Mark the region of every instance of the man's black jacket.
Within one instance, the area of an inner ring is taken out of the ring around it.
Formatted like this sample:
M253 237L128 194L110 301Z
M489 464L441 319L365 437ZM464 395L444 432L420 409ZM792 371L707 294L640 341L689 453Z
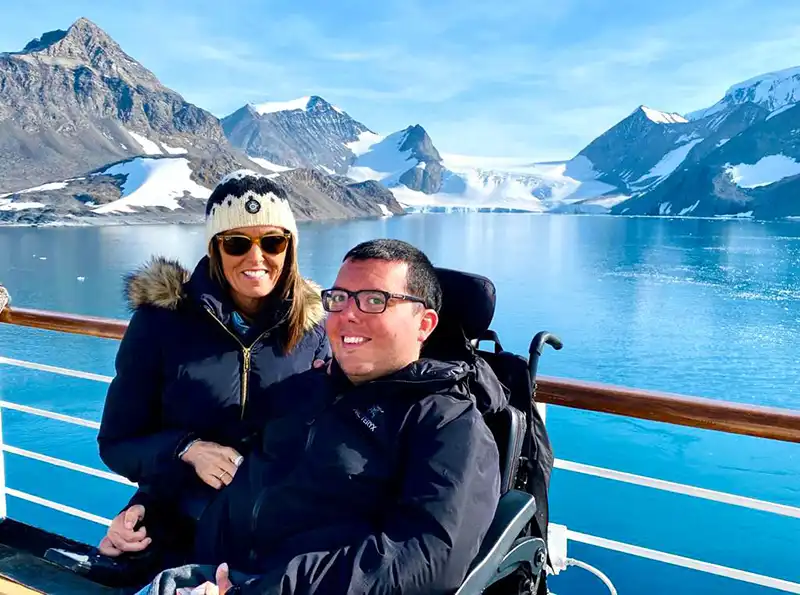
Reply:
M268 403L262 446L249 454L230 485L223 489L198 523L196 561L217 564L225 561L235 570L259 575L241 586L242 594L328 594L401 593L405 595L447 593L459 587L492 521L499 498L500 473L497 446L475 403L474 370L465 364L422 359L389 376L354 387L335 365L331 375L316 369L292 377L273 388ZM491 408L502 408L504 395L499 383L480 396Z

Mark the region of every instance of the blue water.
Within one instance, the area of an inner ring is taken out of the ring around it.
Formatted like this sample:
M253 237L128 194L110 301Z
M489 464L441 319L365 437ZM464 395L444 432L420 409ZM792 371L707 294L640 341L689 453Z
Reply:
M301 225L301 266L304 273L324 285L332 281L344 253L357 242L374 237L399 237L422 247L438 265L464 269L491 276L498 288L498 311L493 325L506 347L524 354L533 333L544 328L559 334L566 344L561 352L548 351L540 364L540 373L800 410L800 224L509 214L454 214ZM555 470L552 483L552 519L577 531L789 580L800 582L800 520ZM800 507L800 446L554 407L547 408L547 422L558 457ZM202 229L191 226L44 229L0 228L0 282L10 289L15 305L113 317L127 317L121 293L121 276L155 254L167 254L191 266L204 252ZM623 594L768 593L767 589L570 542L570 554L603 569ZM5 473L10 487L110 517L124 504L131 489L8 454ZM117 342L0 325L0 355L111 375ZM0 398L99 420L106 386L100 383L0 365ZM8 444L101 468L92 431L5 410L2 428ZM10 497L9 515L86 540L97 541L102 533L99 526ZM556 593L603 593L603 585L577 568L552 580Z

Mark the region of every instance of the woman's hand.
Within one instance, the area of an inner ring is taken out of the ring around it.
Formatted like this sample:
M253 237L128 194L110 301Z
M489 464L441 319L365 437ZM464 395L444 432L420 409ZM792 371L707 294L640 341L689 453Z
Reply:
M326 371L329 376L331 372L331 365L333 360L331 359L327 360L327 361L319 359L315 359L312 363L312 368L317 369L327 366Z
M207 484L216 489L220 489L231 482L243 458L235 449L212 442L199 440L193 443L180 459L193 466L198 477Z
M142 551L148 547L153 540L147 536L145 527L141 526L138 530L134 531L136 524L145 517L145 510L144 506L136 504L118 514L113 520L105 536L101 541L98 547L99 553L112 557L116 557L125 552L137 552Z

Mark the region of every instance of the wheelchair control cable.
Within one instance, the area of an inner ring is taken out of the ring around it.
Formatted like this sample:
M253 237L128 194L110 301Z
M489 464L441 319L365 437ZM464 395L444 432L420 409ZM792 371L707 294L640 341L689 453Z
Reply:
M567 566L573 566L581 568L597 576L605 585L608 588L611 595L617 595L617 592L614 586L608 577L598 569L582 561L571 558L566 558L565 562Z

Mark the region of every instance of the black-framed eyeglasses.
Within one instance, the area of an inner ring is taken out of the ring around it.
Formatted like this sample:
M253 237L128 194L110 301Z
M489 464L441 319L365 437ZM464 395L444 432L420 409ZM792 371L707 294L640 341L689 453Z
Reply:
M217 234L221 241L222 250L230 256L241 256L249 252L253 244L257 244L266 253L272 255L278 255L285 251L291 237L291 233L287 232L281 233L270 232L266 234L258 237L251 237L243 234L225 233Z
M349 298L353 297L359 310L365 313L376 314L383 313L386 309L390 299L395 299L419 303L427 306L426 300L418 297L405 294L393 293L375 289L352 291L339 288L333 288L321 291L323 307L327 312L339 312L345 309Z

